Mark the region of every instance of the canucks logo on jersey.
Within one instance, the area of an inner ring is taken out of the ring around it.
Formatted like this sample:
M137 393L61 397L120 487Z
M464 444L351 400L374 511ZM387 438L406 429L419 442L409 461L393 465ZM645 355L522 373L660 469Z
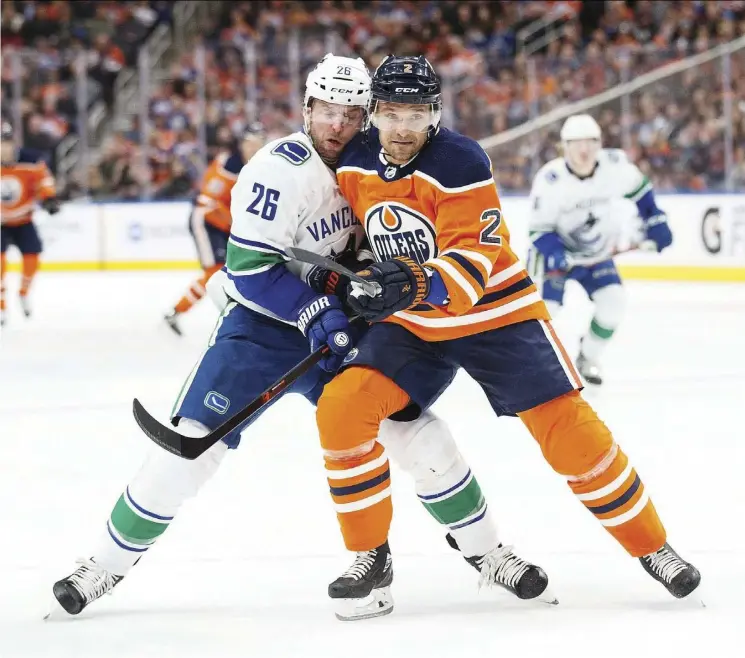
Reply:
M378 260L387 260L397 256L405 255L421 263L437 256L436 236L435 229L429 219L422 214L399 202L386 202L373 205L366 214L365 224L370 243Z

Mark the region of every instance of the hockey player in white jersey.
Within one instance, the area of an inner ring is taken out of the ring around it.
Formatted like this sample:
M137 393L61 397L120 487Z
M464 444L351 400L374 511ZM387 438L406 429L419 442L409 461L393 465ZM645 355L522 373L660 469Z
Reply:
M632 219L624 204L634 203L643 228L635 246L660 252L671 244L672 236L665 214L656 204L651 182L627 157L622 150L601 148L601 129L595 120L587 114L577 114L566 119L560 134L564 155L545 164L538 172L533 182L530 198L531 207L529 268L534 279L542 283L542 295L554 318L563 302L565 284L570 278L580 283L594 304L594 314L589 328L583 337L577 362L578 369L587 382L598 385L603 382L599 363L602 352L622 320L625 304L625 293L613 258L622 243L634 230L627 225Z
M296 245L326 256L336 256L361 270L365 252L355 250L364 231L337 187L333 168L343 148L362 127L369 98L370 79L362 60L327 55L308 76L304 106L305 130L267 144L244 166L232 191L231 212L233 221L224 270L213 277L209 286L224 296L225 304L206 348L185 383L172 411L172 422L186 436L201 437L236 413L320 345L327 344L331 350L318 367L300 377L290 389L315 404L323 388L353 348L358 327L350 326L344 307L345 278L288 259L283 249ZM446 425L430 411L409 422L384 421L380 438L404 469L415 478L417 494L433 516L448 529L448 541L487 579L485 585L502 585L520 598L533 598L543 594L549 580L543 570L518 557L501 542L477 482L459 452ZM69 576L53 584L55 599L68 614L78 614L89 604L114 588L170 525L184 501L195 494L218 467L228 450L238 446L243 426L194 461L183 460L155 446L115 504L96 550ZM393 604L387 587L393 576L390 567L372 605L350 610L345 620L390 613ZM389 476L387 455L377 460L382 484ZM433 512L435 499L449 512L445 520ZM334 472L329 472L329 484L334 488ZM502 564L510 564L506 581ZM458 483L474 482L465 488Z

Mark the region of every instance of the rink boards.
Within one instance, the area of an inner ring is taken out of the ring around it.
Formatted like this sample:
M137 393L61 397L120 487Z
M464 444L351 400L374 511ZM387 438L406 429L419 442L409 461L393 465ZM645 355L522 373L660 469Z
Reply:
M40 209L36 217L44 246L43 268L55 271L118 270L163 270L194 269L198 267L194 246L188 230L190 204L186 202L122 203L84 203L72 202L64 205L60 213L51 217ZM659 195L659 205L667 212L674 237L674 244L662 254L630 253L619 256L619 262L623 275L631 279L696 281L745 281L745 194ZM525 258L528 244L527 232L528 198L523 196L505 196L502 200L504 215L510 229L512 243L520 257ZM12 249L9 254L10 271L18 268L18 254Z

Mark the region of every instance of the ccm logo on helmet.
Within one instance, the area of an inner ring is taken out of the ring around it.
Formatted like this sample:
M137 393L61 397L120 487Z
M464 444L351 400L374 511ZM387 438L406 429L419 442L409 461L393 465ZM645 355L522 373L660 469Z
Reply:
M330 92L347 93L353 93L354 90L352 89L335 88L331 88Z
M414 93L419 91L419 88L401 87L397 88L395 88L395 92L398 93Z

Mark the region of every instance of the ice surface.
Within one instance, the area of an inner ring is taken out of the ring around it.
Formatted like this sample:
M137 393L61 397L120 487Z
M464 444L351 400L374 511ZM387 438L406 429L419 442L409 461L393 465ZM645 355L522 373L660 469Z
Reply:
M464 454L474 468L506 540L546 569L561 603L557 608L519 602L503 592L477 591L476 574L443 540L442 531L417 503L408 477L394 469L394 519L391 538L396 573L394 614L376 620L345 624L334 619L325 588L348 563L328 496L311 409L301 398L287 398L258 421L199 497L187 504L172 527L117 589L75 619L43 623L53 582L74 569L74 559L90 552L112 506L150 444L133 422L129 406L135 395L162 420L208 336L215 313L207 301L184 320L185 336L178 340L159 321L190 280L190 273L41 273L35 286L35 317L25 322L16 303L17 276L10 275L10 322L0 340L0 657L151 658L311 656L359 658L521 656L737 656L745 639L745 507L743 410L745 406L745 285L630 283L628 317L607 353L605 388L587 393L634 462L668 528L671 545L702 569L706 609L673 599L612 541L544 462L534 442L516 419L495 419L475 384L462 374L435 407L451 424ZM589 319L589 305L573 287L557 327L572 354Z

